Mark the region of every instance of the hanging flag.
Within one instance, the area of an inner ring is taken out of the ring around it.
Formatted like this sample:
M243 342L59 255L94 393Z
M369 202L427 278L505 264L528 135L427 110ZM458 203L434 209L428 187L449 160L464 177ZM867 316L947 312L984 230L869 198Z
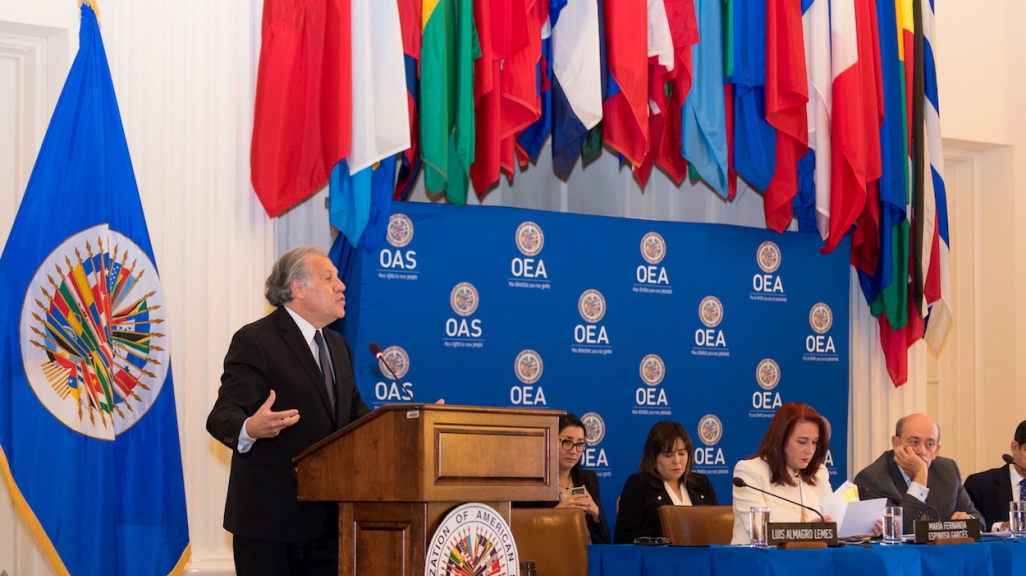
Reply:
M521 166L526 166L528 159L532 162L537 161L540 151L552 128L551 95L552 71L552 31L549 12L550 6L548 0L541 2L540 8L544 16L540 34L541 40L541 57L536 70L536 82L538 89L538 97L541 103L541 114L539 119L523 130L517 137L517 144L518 154L523 157L520 162ZM556 10L565 5L567 0L553 0L557 5Z
M693 79L692 88L682 108L682 153L696 169L697 174L721 196L727 197L727 155L723 77L722 21L721 0L695 0L695 8L701 41L693 47Z
M666 92L666 84L673 75L675 59L673 41L664 0L647 0L647 54L648 58L647 69L648 124L649 136L646 149L639 165L633 166L633 172L643 190L657 155L665 121L663 110L668 106L668 96Z
M426 166L425 185L428 192L435 193L443 191L450 202L460 207L465 206L470 165L474 162L474 59L480 56L473 19L471 0L424 0L422 6L421 95L421 158Z
M940 350L952 321L952 312L949 260L949 236L946 192L943 176L943 153L939 119L939 103L934 46L935 38L935 16L932 2L922 4L924 43L922 57L924 65L924 117L926 125L926 139L930 172L930 177L926 179L927 187L931 186L934 199L936 224L933 238L930 264L926 278L926 295L929 306L925 339L934 350Z
M633 166L640 165L647 150L648 142L648 117L647 38L647 11L641 9L640 2L632 3L612 0L605 3L605 18L608 66L608 88L603 105L603 140Z
M347 161L341 161L334 167L329 179L329 223L347 237L353 246L357 246L367 224L370 214L372 170L368 168L352 174L349 171Z
M766 60L767 4L765 0L734 0L729 4L732 9L730 35L732 39L731 53L733 60L730 66L732 73L724 79L731 85L733 98L732 105L733 139L732 160L733 170L757 190L765 191L773 177L776 157L776 134L774 128L766 120Z
M168 315L95 12L86 4L81 9L79 49L58 100L0 262L0 464L0 472L23 519L58 574L105 575L178 574L189 559L190 548L167 324Z
M824 241L828 236L829 230L831 167L831 106L832 76L831 69L829 0L803 0L804 13L802 17L809 100L807 107L809 148L815 151L813 180L814 190L814 213L817 227Z
M409 119L410 147L405 150L400 158L397 179L392 200L405 200L411 192L421 166L419 138L418 103L419 68L421 49L422 0L398 0L398 4L403 45L406 95Z
M542 57L542 31L547 22L549 10L548 0L523 0L525 10L526 45L501 65L500 76L502 98L500 131L501 137L501 148L500 165L510 182L513 179L517 163L516 158L516 139L522 131L541 118L542 111L540 79L538 70Z
M409 121L405 76L397 72L404 70L404 55L398 6L395 1L369 0L352 0L352 67L353 81L352 112L353 116L351 153L346 160L351 174L369 167L385 158L402 152L410 147Z
M798 190L797 164L805 155L808 149L808 116L809 88L806 68L801 5L791 0L770 0L766 5L767 29L766 42L767 64L766 89L766 119L776 130L776 160L773 178L764 192L764 209L768 227L782 233L792 220L792 201Z
M251 180L256 193L269 216L274 217L306 198L326 182L334 165L350 154L352 131L351 15L350 0L314 0L297 7L295 2L284 0L264 0L251 152Z
M552 24L553 73L552 78L552 151L554 173L563 180L567 179L581 151L589 131L601 122L603 111L603 71L602 60L604 35L601 26L603 15L601 3L595 0L567 0L566 5L559 10L554 9L549 13Z

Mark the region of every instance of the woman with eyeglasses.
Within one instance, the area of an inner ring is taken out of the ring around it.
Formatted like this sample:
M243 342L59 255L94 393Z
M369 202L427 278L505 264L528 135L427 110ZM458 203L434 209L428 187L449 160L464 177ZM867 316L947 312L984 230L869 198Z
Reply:
M580 509L584 514L589 531L590 542L594 544L607 544L611 542L609 527L601 507L598 479L595 473L582 468L580 461L587 444L585 440L585 424L576 416L569 413L559 419L559 437L557 441L559 446L558 503L542 502L512 503L516 507L532 508L547 507Z
M639 466L640 473L631 475L626 482L619 500L614 542L619 543L632 543L638 537L659 537L663 536L658 510L661 506L670 505L684 506L717 505L716 494L707 476L691 472L693 447L691 439L681 424L670 421L663 421L654 425L648 434Z

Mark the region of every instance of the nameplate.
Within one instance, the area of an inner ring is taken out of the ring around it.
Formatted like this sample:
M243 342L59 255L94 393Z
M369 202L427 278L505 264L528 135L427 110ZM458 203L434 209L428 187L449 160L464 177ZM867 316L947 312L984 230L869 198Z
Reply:
M837 546L837 526L835 522L797 523L772 523L768 523L768 545L775 546L788 543L809 542L822 542L830 546Z
M971 538L975 541L980 540L980 525L978 520L974 519L962 520L918 520L914 522L915 543L920 544L930 543L936 540L945 540Z

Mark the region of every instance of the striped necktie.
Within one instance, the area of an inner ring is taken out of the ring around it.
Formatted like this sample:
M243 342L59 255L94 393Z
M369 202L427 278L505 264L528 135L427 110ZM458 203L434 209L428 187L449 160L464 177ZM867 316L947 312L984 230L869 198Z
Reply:
M325 387L328 395L332 417L335 418L335 398L334 381L327 347L320 330L316 330L314 340L318 347L318 352L319 362Z

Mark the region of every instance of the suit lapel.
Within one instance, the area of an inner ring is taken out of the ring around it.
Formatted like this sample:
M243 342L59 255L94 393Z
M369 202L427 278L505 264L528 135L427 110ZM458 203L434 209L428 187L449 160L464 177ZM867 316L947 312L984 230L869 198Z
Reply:
M998 496L998 501L1004 514L1008 513L1010 509L1010 497L1012 494L1012 489L1010 473L1010 464L1007 464L1001 468L1001 472L998 476L996 482L997 486L996 493Z
M307 386L312 386L315 392L320 398L329 418L333 418L327 391L324 385L323 376L309 346L303 337L301 330L283 306L276 310L279 327L281 328L283 338L297 359L303 367L308 377L305 381Z

